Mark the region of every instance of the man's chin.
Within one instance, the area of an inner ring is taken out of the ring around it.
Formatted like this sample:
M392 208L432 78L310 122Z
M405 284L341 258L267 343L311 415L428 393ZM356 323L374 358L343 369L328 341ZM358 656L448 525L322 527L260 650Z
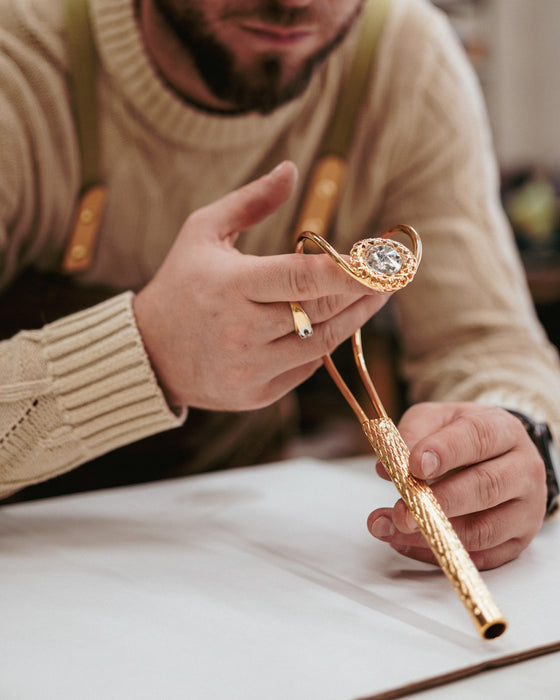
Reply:
M261 61L257 69L250 71L234 70L230 68L229 74L226 81L223 74L218 75L206 74L205 79L208 88L219 100L232 106L232 111L239 113L257 112L264 115L269 114L280 107L292 101L303 94L309 85L316 64L323 61L310 60L302 67L298 71L294 77L287 79L281 75L283 71L281 60L274 57L270 57Z

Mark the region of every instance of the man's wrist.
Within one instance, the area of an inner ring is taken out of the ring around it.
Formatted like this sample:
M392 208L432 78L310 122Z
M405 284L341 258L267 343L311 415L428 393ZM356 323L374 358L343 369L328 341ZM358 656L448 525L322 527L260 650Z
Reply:
M560 491L557 475L560 471L560 458L549 427L546 423L538 423L526 415L518 411L510 409L506 409L510 413L518 418L524 426L528 435L537 448L545 464L547 492L547 497L545 517L549 517L556 512L560 504L560 499L559 495Z

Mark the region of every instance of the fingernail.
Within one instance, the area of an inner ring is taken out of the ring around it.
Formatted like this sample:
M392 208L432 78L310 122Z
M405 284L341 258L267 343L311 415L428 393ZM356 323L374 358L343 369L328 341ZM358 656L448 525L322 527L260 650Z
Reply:
M393 536L395 532L395 528L391 519L385 516L381 516L374 521L371 525L370 530L371 534L378 539L384 540L389 539Z
M406 525L409 530L409 532L412 532L418 529L418 525L415 518L414 517L411 512L407 510L406 516L405 517Z
M287 161L283 161L276 166L270 171L269 175L275 175L276 173L282 169L286 162Z
M422 473L424 478L428 479L435 475L439 468L439 458L437 454L431 451L426 451L422 456L421 463Z

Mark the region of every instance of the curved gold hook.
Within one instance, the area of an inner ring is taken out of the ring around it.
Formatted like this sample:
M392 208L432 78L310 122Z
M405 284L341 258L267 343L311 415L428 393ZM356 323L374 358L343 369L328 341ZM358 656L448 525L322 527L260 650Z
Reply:
M299 235L295 250L299 253L303 253L306 241L313 242L332 258L336 264L357 281L371 289L383 292L391 292L402 288L411 282L415 275L422 256L422 242L415 229L406 225L399 225L390 229L378 237L364 239L355 243L351 249L348 261L337 252L325 239L311 231L304 231ZM396 233L405 233L412 243L412 251L402 244L391 239Z
M296 246L296 253L303 253L306 241L313 242L332 258L335 263L354 279L369 288L384 292L394 291L407 285L414 277L422 256L422 245L420 237L413 227L398 224L378 237L359 240L351 249L349 262L343 257L322 237L310 231L303 231L298 238ZM388 418L366 366L360 328L354 334L352 341L354 356L360 376L370 400L379 418ZM328 354L322 358L328 372L362 424L368 420L368 416L352 393ZM400 232L404 233L411 239L412 251L396 241L390 240L392 236Z

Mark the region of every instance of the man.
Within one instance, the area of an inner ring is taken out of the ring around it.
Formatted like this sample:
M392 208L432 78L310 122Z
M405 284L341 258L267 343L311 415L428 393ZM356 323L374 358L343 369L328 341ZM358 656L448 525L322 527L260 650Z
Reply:
M286 411L286 395L319 368L323 354L331 352L382 307L387 295L366 292L323 256L294 256L291 227L302 190L345 75L362 17L360 0L209 1L197 0L90 0L90 11L100 63L98 81L102 171L110 193L95 260L77 283L86 290L101 285L124 293L3 342L0 357L1 484L6 493L66 472L97 457L152 434L185 424L186 454L178 450L181 473L223 466L221 448L240 445L222 426L223 412L232 411L253 430L240 441L248 449L268 437ZM495 171L482 104L476 83L443 18L423 0L394 0L349 153L350 172L330 241L344 253L353 241L401 222L415 226L424 240L425 257L414 284L394 296L414 404L399 425L411 448L411 471L428 479L478 566L492 568L520 554L540 528L547 498L543 461L518 418L500 407L522 411L560 431L558 358L536 321L511 236L498 203ZM66 243L79 184L79 164L66 81L66 50L61 8L46 0L2 1L1 9L0 200L2 283L6 289L26 267L56 272ZM370 515L370 531L407 555L431 561L430 551L400 503ZM302 341L294 332L288 300L301 301L313 325L314 335ZM217 455L198 466L198 455L216 449Z

